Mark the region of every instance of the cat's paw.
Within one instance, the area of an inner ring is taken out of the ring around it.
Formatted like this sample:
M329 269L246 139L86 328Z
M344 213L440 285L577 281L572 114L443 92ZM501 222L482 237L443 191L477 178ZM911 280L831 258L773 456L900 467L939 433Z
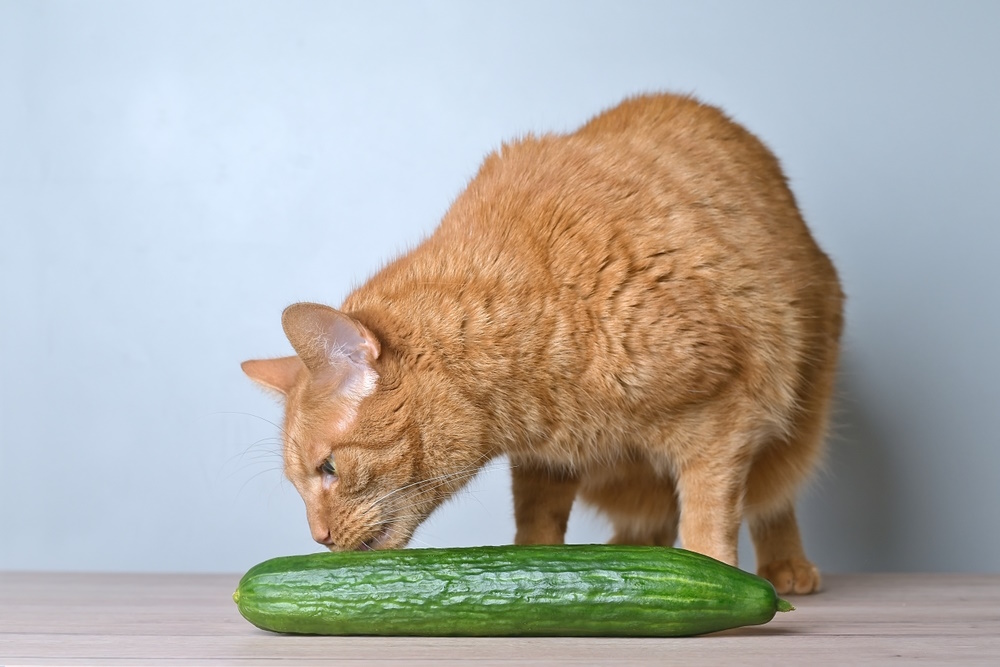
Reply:
M799 594L806 594L819 591L821 586L821 577L817 568L810 561L800 558L794 558L785 560L775 561L765 564L758 568L758 574L771 582L779 595L794 593Z

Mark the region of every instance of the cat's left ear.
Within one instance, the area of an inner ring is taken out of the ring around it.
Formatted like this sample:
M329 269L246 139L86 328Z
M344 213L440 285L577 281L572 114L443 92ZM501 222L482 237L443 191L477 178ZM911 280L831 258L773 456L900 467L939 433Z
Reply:
M291 391L299 376L304 370L302 361L296 356L280 358L244 361L241 366L246 375L259 385L267 389L286 395Z
M331 370L354 372L369 369L380 353L380 344L376 337L361 323L336 309L315 303L297 303L286 308L282 315L282 325L287 337L301 360L315 376Z

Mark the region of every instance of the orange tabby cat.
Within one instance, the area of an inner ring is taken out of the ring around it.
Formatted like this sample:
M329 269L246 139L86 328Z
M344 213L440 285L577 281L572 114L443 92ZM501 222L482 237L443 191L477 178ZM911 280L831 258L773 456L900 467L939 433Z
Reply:
M810 236L775 158L757 139L714 108L682 96L658 95L631 98L568 135L528 136L490 155L430 239L391 263L348 297L340 310L305 302L286 308L281 322L297 356L244 362L243 369L254 380L285 395L285 472L303 497L313 538L332 549L403 548L420 522L492 457L510 456L518 543L561 543L576 496L607 514L614 526L614 542L671 545L679 534L684 547L736 564L739 523L748 519L761 572L782 592L812 592L820 585L819 573L803 553L793 505L797 488L820 456L837 361L843 300L834 267Z

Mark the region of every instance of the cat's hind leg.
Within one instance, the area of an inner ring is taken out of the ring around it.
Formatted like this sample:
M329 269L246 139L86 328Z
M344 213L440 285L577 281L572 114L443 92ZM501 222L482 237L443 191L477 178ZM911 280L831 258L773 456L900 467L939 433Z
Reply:
M581 487L581 499L609 517L614 529L610 544L623 544L673 546L677 538L678 510L676 494L673 482L669 477L657 475L649 464L642 462L630 462L585 478Z
M816 592L821 588L820 572L805 556L794 508L795 493L815 468L820 458L830 412L838 355L838 342L842 328L842 296L834 285L835 292L815 301L812 307L816 315L802 320L814 327L808 348L810 352L801 367L800 392L793 426L786 437L776 439L756 454L749 473L744 508L756 552L758 573L771 581L780 594Z
M797 425L797 430L788 439L776 439L757 454L749 473L743 513L748 522L756 554L758 574L770 580L780 594L791 593L810 593L819 590L821 583L819 571L805 556L794 508L796 492L814 467L820 453L824 431L823 413L807 412Z
M515 544L563 544L569 516L579 485L579 479L571 474L554 470L527 460L511 459L512 484L516 529Z
M795 593L800 594L811 593L820 590L821 580L819 570L807 559L802 545L793 505L789 503L779 510L768 515L759 515L748 517L748 521L755 548L759 575L770 580L779 594Z

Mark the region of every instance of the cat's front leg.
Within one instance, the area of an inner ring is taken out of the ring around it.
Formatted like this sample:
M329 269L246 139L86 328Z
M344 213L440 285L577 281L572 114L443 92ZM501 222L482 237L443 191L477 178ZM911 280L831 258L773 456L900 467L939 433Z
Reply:
M568 520L580 481L575 475L552 469L527 460L511 459L511 467L516 531L515 544L563 544Z
M737 458L722 458L705 456L691 460L678 470L677 482L680 505L680 522L679 529L682 546L686 549L698 552L735 566L738 564L738 534L742 516L742 501L747 473L746 466Z

